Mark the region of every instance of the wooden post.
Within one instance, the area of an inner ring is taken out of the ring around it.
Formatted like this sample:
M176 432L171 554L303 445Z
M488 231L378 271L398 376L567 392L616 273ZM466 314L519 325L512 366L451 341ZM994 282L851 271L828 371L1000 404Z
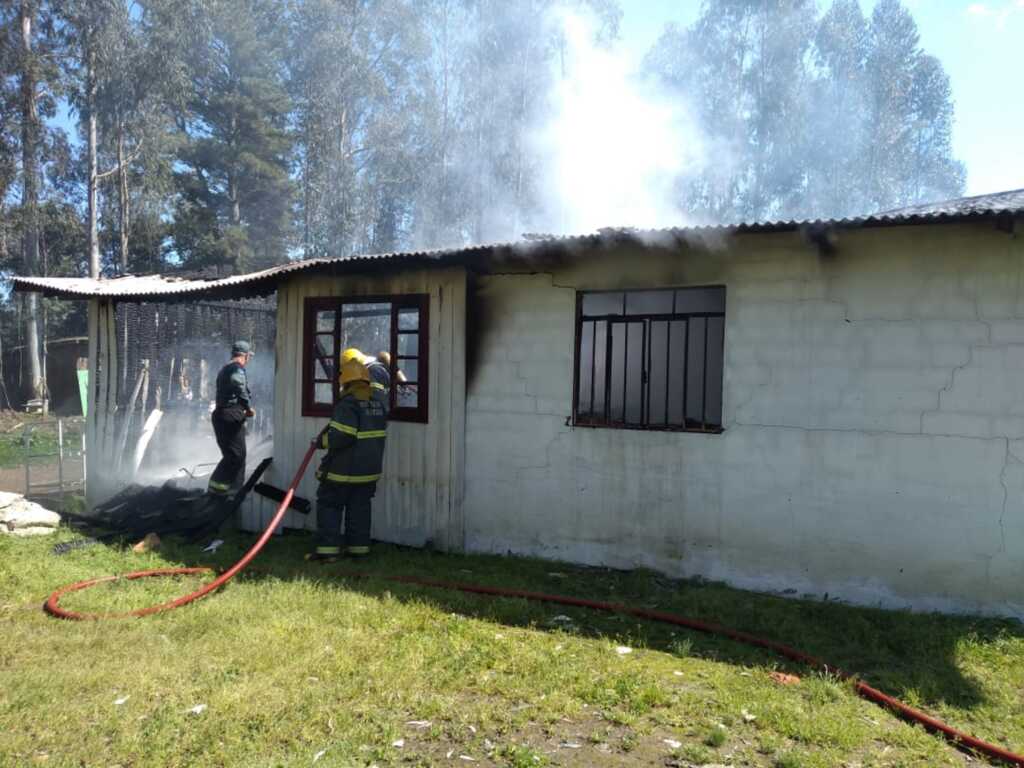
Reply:
M174 374L176 362L176 358L172 356L169 366L168 385L165 394L166 401L169 403L172 398Z
M143 428L142 432L136 445L132 462L132 471L133 477L137 475L145 456L147 448L160 423L163 413L159 410L154 410L148 416Z
M114 429L117 400L117 336L114 318L114 304L105 300L91 300L89 309L89 342L90 364L89 399L87 419L87 503L92 506L101 501L112 491L116 480L112 476L115 441Z
M204 357L200 361L200 372L199 395L199 399L204 402L208 400L209 396L209 369L208 362Z
M104 432L104 459L107 467L113 466L116 443L116 427L118 383L118 366L117 333L115 318L115 305L112 301L107 303L107 323L109 371L107 378L107 420Z
M63 419L58 418L57 422L58 438L58 481L61 504L65 501L64 484L64 474L63 470L64 452Z
M102 463L99 459L97 448L98 442L97 437L99 429L98 403L99 367L99 299L91 299L88 304L87 324L88 328L88 356L89 376L87 394L85 441L86 445L86 492L87 504L90 508L100 500L96 496L98 490L96 480L93 476Z
M150 385L150 358L146 358L142 360L144 379L142 391L141 412L144 416L148 412L148 408Z
M145 360L139 372L130 398L124 413L118 443L117 454L115 458L117 467L121 468L125 462L125 452L136 406L144 381L148 374L148 360Z

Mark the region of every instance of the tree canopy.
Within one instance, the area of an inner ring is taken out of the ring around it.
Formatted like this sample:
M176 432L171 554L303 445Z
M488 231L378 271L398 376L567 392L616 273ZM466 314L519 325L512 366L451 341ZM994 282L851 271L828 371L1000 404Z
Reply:
M0 269L8 273L89 274L90 264L103 275L182 270L222 275L252 270L295 258L465 244L518 237L529 227L552 225L549 157L537 142L537 130L551 114L554 88L566 75L566 40L559 16L571 11L591 17L595 47L615 45L622 13L618 0L20 0L0 6ZM698 19L689 27L668 26L645 60L644 72L664 99L686 104L705 151L700 170L677 178L669 206L682 221L845 216L959 194L966 174L951 150L954 103L943 64L922 49L913 15L899 0L879 0L868 18L857 0L834 0L825 8L810 0L704 0ZM3 341L25 341L49 316L6 302ZM627 142L608 151L630 153Z

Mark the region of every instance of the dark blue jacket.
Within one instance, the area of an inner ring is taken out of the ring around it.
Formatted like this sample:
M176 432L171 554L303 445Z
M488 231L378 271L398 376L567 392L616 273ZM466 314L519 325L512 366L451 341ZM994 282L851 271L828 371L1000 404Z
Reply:
M222 409L234 406L240 406L246 409L251 408L251 394L247 382L245 367L233 361L223 367L218 374L216 381L216 409Z
M316 476L322 483L349 484L364 484L376 482L381 476L385 444L387 420L384 407L371 393L371 388L364 381L346 387L334 408L333 416L322 438L321 447L328 451L322 462Z

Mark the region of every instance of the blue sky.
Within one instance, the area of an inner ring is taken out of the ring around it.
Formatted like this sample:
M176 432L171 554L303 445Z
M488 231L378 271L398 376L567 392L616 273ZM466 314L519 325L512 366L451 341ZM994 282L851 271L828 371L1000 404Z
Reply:
M1024 89L1021 85L1024 72L1024 0L903 0L917 19L923 49L941 60L950 76L956 107L954 134L954 154L967 165L967 194L978 194L1024 187ZM629 54L639 60L657 39L666 24L671 21L684 25L694 21L699 10L700 0L623 0L622 45ZM861 0L862 6L868 14L875 0Z

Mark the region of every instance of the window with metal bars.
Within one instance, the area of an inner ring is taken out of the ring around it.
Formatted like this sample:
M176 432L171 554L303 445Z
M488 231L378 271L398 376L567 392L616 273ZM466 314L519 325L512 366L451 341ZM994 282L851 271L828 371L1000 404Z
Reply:
M657 290L582 292L577 295L576 356L573 418L576 425L661 430L721 432L724 355L725 287L709 287Z
M425 293L399 296L344 298L309 298L305 300L304 319L303 415L329 417L339 393L338 371L340 357L346 348L356 347L366 354L383 360L390 356L390 420L427 423L428 381L427 363L429 347L427 338L429 297Z

